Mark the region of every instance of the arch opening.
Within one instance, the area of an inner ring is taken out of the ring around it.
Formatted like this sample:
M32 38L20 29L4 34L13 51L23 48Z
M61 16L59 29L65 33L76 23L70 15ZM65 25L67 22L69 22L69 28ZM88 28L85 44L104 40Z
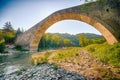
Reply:
M107 29L106 25L107 27L107 25L103 23L103 22L96 19L91 16L86 15L84 14L70 13L63 13L59 14L55 14L51 15L53 17L47 17L41 26L39 27L34 35L34 36L30 44L30 50L32 51L33 50L37 50L38 46L39 43L42 36L46 30L50 27L52 26L50 25L52 25L59 21L66 20L76 20L84 22L92 26L93 27L103 35L106 40L109 44L114 44L112 43L118 42L116 38L114 36L109 29Z
M45 32L46 33L61 33L61 34L63 33L67 33L73 35L81 33L92 33L96 34L101 35L101 33L95 29L95 28L88 24L87 24L84 22L78 20L74 20L68 19L70 20L65 20L59 21L49 27Z

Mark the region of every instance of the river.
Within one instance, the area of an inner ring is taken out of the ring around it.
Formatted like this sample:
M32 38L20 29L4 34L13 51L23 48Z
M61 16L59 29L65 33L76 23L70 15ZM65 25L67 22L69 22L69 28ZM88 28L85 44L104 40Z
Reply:
M1 55L0 58L0 73L10 74L11 73L20 69L21 68L26 68L31 66L31 54L29 53L15 53L17 54L5 55Z

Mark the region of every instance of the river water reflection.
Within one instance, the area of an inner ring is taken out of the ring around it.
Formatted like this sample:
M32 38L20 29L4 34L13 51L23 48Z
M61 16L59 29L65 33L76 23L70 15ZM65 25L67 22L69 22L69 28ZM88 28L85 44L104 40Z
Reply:
M20 69L21 68L26 68L31 66L31 55L33 54L27 53L15 53L17 54L6 55L0 56L0 73L4 73L3 72L6 74L12 73L12 72Z

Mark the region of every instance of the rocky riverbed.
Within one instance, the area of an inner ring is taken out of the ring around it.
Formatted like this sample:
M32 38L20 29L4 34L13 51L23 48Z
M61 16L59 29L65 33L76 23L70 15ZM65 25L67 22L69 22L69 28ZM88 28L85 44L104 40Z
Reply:
M94 79L89 79L82 75L78 74L77 73L68 71L62 68L60 68L54 65L46 64L41 64L43 65L34 66L27 69L22 69L18 71L14 72L10 74L4 74L0 75L0 80L92 80Z

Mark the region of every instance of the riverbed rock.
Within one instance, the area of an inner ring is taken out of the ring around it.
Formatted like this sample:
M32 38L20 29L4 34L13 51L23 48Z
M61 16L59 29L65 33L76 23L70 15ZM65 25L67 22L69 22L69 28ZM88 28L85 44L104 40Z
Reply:
M10 74L6 74L2 77L1 78L0 80L2 79L3 80L92 80L90 79L89 79L82 75L80 75L74 72L71 72L59 67L56 69L55 70L54 65L46 64L41 64L43 65L35 66L31 67L27 69L20 74L19 75L16 73Z

